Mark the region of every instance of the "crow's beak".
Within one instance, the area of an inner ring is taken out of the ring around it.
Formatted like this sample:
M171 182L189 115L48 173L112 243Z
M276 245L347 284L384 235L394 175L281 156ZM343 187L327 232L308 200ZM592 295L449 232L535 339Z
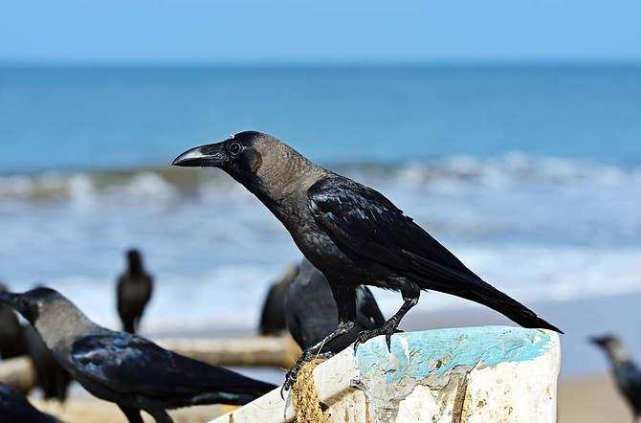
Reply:
M217 144L212 144L195 147L183 153L173 161L172 165L184 167L222 167L229 159L229 157L225 150L224 143L215 143Z

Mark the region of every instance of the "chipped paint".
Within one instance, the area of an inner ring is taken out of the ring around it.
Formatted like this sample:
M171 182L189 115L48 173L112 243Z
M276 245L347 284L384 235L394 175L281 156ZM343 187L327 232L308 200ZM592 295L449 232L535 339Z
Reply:
M410 334L405 333L395 334L392 338L392 353L388 352L383 337L376 338L359 347L356 356L358 368L362 376L366 378L382 373L387 384L400 383L409 376L413 379L423 379L431 375L440 377L458 367L471 368L481 365L492 366L505 362L519 362L533 360L546 352L550 343L550 336L544 331L513 327L489 327L466 328L464 332L459 329L442 329Z

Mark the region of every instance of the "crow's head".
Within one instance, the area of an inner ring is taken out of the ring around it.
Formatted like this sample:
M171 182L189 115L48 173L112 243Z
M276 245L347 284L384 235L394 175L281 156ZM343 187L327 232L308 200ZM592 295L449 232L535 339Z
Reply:
M44 287L39 287L21 294L8 292L0 292L0 302L10 306L32 324L35 324L39 317L46 313L49 308L55 303L66 300L63 296L56 291L52 289Z
M126 252L127 257L127 261L129 270L135 273L139 272L143 269L142 256L138 249L131 249Z
M604 335L591 337L590 340L591 343L601 348L608 350L612 348L621 346L621 341L615 336L611 334L606 334Z
M255 193L277 194L304 176L313 166L310 162L293 149L276 138L267 134L255 131L243 131L221 142L195 147L183 153L174 160L172 164L176 166L189 167L215 167L223 170Z

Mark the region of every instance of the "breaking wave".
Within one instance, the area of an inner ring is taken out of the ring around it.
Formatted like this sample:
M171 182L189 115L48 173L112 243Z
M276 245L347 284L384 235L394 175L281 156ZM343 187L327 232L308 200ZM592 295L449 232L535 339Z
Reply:
M376 164L364 163L335 165L330 167L346 175L387 186L395 184L424 187L441 191L454 190L472 186L506 189L519 185L592 185L602 187L616 187L641 183L641 167L623 167L573 159L531 157L520 153L513 153L498 158L482 159L469 156L455 156L438 160L392 164ZM0 176L0 199L44 201L55 201L64 200L85 203L101 196L120 198L124 203L129 198L146 199L160 201L171 201L183 195L201 195L227 193L232 195L242 189L227 177L216 171L195 171L173 168L146 168L77 172L47 172L36 174L17 174Z

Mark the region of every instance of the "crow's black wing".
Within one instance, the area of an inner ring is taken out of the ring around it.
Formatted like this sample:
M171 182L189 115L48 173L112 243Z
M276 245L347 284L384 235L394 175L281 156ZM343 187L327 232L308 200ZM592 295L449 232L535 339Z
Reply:
M308 191L309 208L317 223L345 253L352 257L380 264L401 275L408 276L423 289L431 289L469 299L486 305L500 312L521 325L531 327L558 329L539 318L526 307L497 290L477 276L449 251L377 191L337 175L318 180Z
M464 264L380 193L346 178L334 177L320 180L308 190L310 208L318 224L324 228L338 245L349 250L350 254L364 258L403 272L418 272L434 283L443 282L450 283L454 280L480 280Z
M302 349L307 349L323 339L336 328L338 321L336 305L329 285L324 275L306 260L300 264L298 276L288 285L286 310L287 326L293 338Z
M228 370L203 363L166 350L143 338L126 333L115 332L105 334L91 335L80 338L73 345L71 355L72 362L85 375L97 383L105 385L118 392L131 393L160 398L170 397L188 397L206 393L220 392L231 394L250 394L261 395L273 389L272 385L257 381Z

